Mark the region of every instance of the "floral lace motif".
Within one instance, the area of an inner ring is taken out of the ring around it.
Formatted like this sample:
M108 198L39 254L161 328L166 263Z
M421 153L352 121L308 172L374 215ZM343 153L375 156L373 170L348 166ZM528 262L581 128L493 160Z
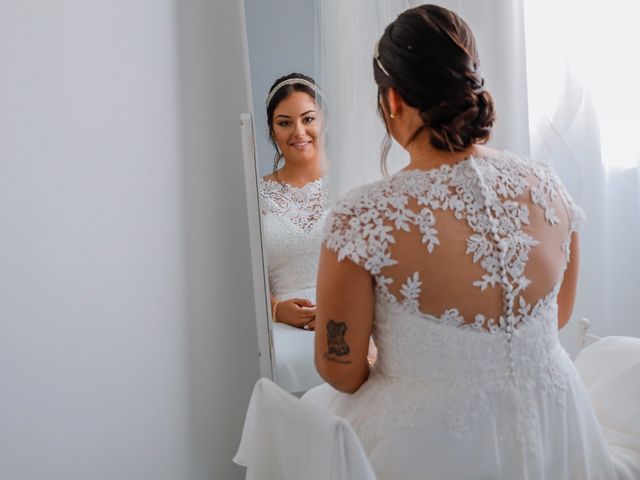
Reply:
M319 255L322 239L322 230L329 211L328 191L325 177L299 188L273 181L260 180L259 187L263 218L263 242L267 264L270 293L282 299L296 297L307 298L315 302L315 288Z
M532 203L543 209L545 220L552 226L561 222L551 203L560 195L569 211L572 231L585 217L572 200L553 171L548 166L529 162L512 155L501 155L494 158L468 158L452 166L446 165L429 171L413 170L403 171L392 177L357 190L335 206L333 213L326 225L325 242L328 248L337 252L340 260L348 258L367 269L376 279L377 293L391 301L399 303L407 311L425 318L456 326L510 334L549 301L546 297L531 306L520 295L532 282L524 273L531 249L540 243L522 228L530 224L528 206L516 201L529 187ZM395 243L393 231L409 232L417 228L429 255L440 245L434 210L452 211L457 220L465 221L474 232L466 240L466 252L486 272L472 284L483 292L489 286L501 286L503 291L503 314L497 319L487 319L478 314L472 321L465 320L455 308L448 309L439 317L420 313L418 301L422 284L418 271L408 278L400 288L401 300L389 292L388 287L394 280L381 274L382 269L397 264L391 253L390 245ZM421 211L415 212L408 205L410 199L416 200ZM569 250L565 250L565 267ZM531 178L538 180L531 186Z
M389 303L385 297L378 297L373 335L378 349L378 358L369 379L353 397L353 402L366 408L352 408L348 416L367 450L373 448L378 440L397 427L419 428L442 424L448 435L461 438L469 434L480 418L496 418L496 435L500 438L511 438L517 441L519 448L536 448L537 425L544 420L544 408L554 405L560 409L566 408L568 380L577 376L568 357L557 341L556 310L555 289L537 303L529 321L522 325L511 338L492 334L484 330L477 332L470 327L456 328L446 323L427 321L406 311L400 303ZM506 408L497 408L496 402Z
M329 199L326 176L315 181L310 182L301 187L297 187L276 181L259 179L259 189L262 200L262 215L275 214L287 219L302 231L309 231L323 216L329 208Z
M506 153L490 158L471 158L429 171L406 171L355 191L335 206L325 225L324 245L337 252L340 260L347 258L367 269L376 280L375 320L372 331L379 355L368 381L348 400L355 406L347 414L367 451L373 450L380 439L398 427L437 429L462 439L484 419L495 419L496 440L511 445L523 458L540 447L537 435L548 408L565 410L570 383L578 376L557 338L557 300L561 279L540 298L527 302L522 294L536 276L525 268L533 250L541 242L532 236L533 205L536 209L536 225L559 225L567 215L557 211L560 196L569 214L570 230L575 230L583 216L551 169ZM438 316L421 312L420 297L425 283L417 270L405 279L392 276L390 267L400 263L391 250L398 232L409 232L420 238L426 255L437 255L442 239L438 229L440 220L465 222L471 229L466 239L459 239L463 251L481 270L470 286L483 296L491 286L502 288L502 313L495 319L479 314L466 319L453 304ZM569 263L569 240L563 242L558 257ZM450 211L454 217L440 215L439 211Z
M345 416L355 429L366 452L373 456L409 432L430 442L458 446L458 451L483 452L472 445L486 446L489 456L499 452L504 463L534 465L548 440L567 431L571 410L580 408L584 393L579 374L558 340L558 294L570 254L570 234L584 218L551 168L504 153L493 157L471 158L429 171L405 171L355 191L336 204L325 225L324 244L342 259L347 258L368 270L375 279L376 289L372 335L379 354L367 381L353 394L334 398L336 412ZM422 291L428 286L454 285L460 278L469 283L439 300ZM441 283L443 272L431 270L429 265L444 265L453 261L458 269L449 282ZM486 318L480 311L492 311L497 318ZM547 262L528 263L530 259L549 258ZM424 313L431 307L441 315ZM508 478L525 478L517 473Z

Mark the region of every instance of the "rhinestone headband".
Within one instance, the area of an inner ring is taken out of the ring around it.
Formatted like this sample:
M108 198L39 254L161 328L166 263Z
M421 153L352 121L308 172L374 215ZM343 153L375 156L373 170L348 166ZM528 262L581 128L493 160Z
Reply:
M384 72L387 77L392 77L389 73L385 68L381 62L380 58L379 57L379 41L375 43L374 52L374 58L379 68Z
M272 99L277 92L283 87L289 85L303 85L308 87L312 89L318 96L322 96L322 93L318 86L311 82L301 78L291 78L282 81L275 86L270 92L265 102L268 107Z

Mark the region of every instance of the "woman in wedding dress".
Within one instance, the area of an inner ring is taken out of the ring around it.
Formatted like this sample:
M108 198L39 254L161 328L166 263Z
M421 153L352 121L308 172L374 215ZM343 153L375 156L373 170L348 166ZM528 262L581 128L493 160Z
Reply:
M571 317L576 288L579 256L577 230L584 216L549 166L485 147L495 118L492 97L483 85L474 38L467 24L451 11L430 4L406 11L386 28L376 47L373 62L374 77L379 89L379 109L389 134L410 154L410 165L394 175L352 191L336 205L327 220L318 273L315 360L319 373L329 383L311 390L302 398L350 420L379 479L490 479L599 480L616 478L613 463L579 374L558 340L558 331ZM370 334L378 347L378 358L373 366L366 360Z
M263 217L272 313L273 320L299 328L313 330L315 322L315 284L322 228L328 209L328 191L323 169L321 141L322 123L320 104L320 92L312 78L298 73L292 73L277 80L270 89L266 104L270 140L276 151L273 173L262 178L259 183ZM283 159L285 164L278 168Z
M315 286L323 226L329 209L328 188L323 166L321 93L312 78L298 73L293 73L277 80L270 89L266 102L269 136L276 152L273 173L259 180L258 184L261 203L265 249L271 300L275 354L276 379L282 387L291 392L302 392L323 382L314 367L313 354L316 301Z

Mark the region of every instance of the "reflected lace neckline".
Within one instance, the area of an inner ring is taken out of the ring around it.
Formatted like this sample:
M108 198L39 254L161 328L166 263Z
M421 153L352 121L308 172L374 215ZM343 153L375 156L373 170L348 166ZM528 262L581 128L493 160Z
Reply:
M316 186L321 186L325 183L327 179L327 175L323 175L317 179L309 182L301 186L296 186L289 183L283 182L276 180L270 179L260 178L260 182L267 184L275 184L287 189L300 191L309 188Z

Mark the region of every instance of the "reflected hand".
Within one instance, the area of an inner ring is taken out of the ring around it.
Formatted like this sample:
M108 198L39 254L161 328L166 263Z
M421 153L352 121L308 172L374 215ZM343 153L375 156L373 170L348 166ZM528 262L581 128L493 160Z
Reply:
M311 322L315 325L316 305L308 299L298 298L282 301L277 304L277 314L276 312L277 321L281 323L285 323L298 328L303 328Z

